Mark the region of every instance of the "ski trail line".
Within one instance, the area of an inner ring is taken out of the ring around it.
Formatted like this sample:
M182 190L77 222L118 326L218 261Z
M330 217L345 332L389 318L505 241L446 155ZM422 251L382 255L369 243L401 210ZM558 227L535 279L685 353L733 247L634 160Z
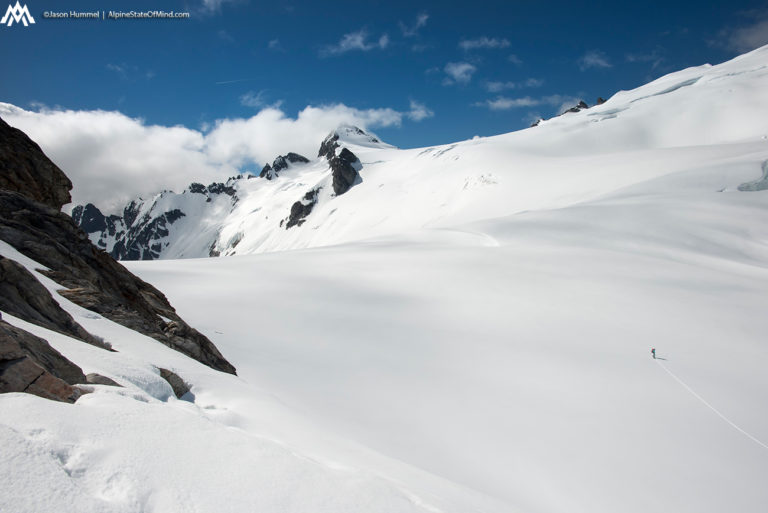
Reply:
M710 409L726 422L743 434L764 448L768 450L768 445L767 445L734 423L692 389L684 382L657 359L655 362L688 391Z

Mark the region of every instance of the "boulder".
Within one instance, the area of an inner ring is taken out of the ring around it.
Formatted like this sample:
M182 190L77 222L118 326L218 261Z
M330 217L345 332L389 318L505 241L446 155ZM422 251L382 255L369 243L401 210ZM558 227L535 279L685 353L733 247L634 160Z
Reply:
M86 379L88 384L104 385L109 386L122 387L122 386L110 378L96 373L90 373L86 375Z
M0 393L17 392L25 392L49 399L73 403L82 395L83 391L71 385L86 383L86 378L81 369L52 348L45 340L0 320Z
M176 397L180 399L191 390L190 385L186 383L183 379L173 372L167 369L161 368L157 368L160 372L161 377L167 381L171 386Z

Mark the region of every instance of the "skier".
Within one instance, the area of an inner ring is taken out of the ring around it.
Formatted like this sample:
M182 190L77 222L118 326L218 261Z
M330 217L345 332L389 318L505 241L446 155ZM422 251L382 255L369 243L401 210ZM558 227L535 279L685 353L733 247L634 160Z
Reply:
M653 359L656 359L656 352L655 348L652 348L651 351Z

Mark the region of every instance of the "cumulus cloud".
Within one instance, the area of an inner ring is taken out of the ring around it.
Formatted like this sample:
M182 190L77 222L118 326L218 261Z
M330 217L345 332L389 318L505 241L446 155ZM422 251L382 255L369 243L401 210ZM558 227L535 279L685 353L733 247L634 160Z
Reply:
M487 48L492 49L505 48L510 46L510 41L506 39L490 38L483 36L479 38L466 40L460 40L459 47L466 51L470 50Z
M508 61L516 65L516 66L520 66L524 63L523 62L517 55L513 54L512 54L508 56Z
M428 108L423 104L414 100L410 100L410 110L406 114L407 117L412 120L417 122L434 116L434 112Z
M399 26L404 37L413 37L417 35L420 28L426 25L427 21L429 17L426 12L421 12L423 13L418 14L416 19L414 23L410 25L405 24L401 21L399 22Z
M582 71L592 68L608 68L612 66L604 52L597 50L587 51L582 57L580 57L577 62Z
M366 52L375 49L385 49L389 44L389 36L385 33L375 41L369 41L369 34L364 28L359 31L345 34L337 44L327 46L321 50L320 55L324 57L343 54L352 51L362 51Z
M444 85L450 85L454 83L466 84L470 82L473 75L477 68L472 64L465 62L448 62L444 68L444 72L448 75L443 82Z
M321 140L341 123L352 124L365 129L400 126L404 119L419 121L431 116L432 112L422 104L412 100L409 110L401 111L390 108L358 109L341 104L307 106L292 118L277 107L265 107L249 118L221 119L200 130L179 126L152 125L139 118L132 118L119 112L98 110L86 111L40 108L33 110L26 110L0 102L0 117L29 135L75 184L72 193L74 203L92 202L107 212L116 212L136 195L146 197L165 189L180 191L194 181L205 183L220 181L242 172L258 170L260 164L271 161L278 155L293 151L311 157L315 155Z

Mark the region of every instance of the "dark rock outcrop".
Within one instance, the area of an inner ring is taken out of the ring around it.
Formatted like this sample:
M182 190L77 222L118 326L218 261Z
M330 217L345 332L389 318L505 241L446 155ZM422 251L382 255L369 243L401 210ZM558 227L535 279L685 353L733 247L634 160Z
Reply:
M122 387L122 386L110 378L96 373L90 373L86 376L86 380L88 384L104 385L109 386Z
M37 144L21 131L8 125L4 120L0 119L0 183L0 189L14 191L58 210L65 204L71 201L70 191L72 187L72 183L68 178L43 152Z
M362 168L362 165L357 157L348 148L343 148L338 155L329 159L329 163L332 170L333 183L332 183L335 194L340 195L348 191L355 183L359 177L358 171Z
M335 156L335 151L339 146L338 141L340 136L335 132L331 132L322 142L319 149L318 157L323 157L329 159Z
M40 148L19 131L11 129L3 122L0 129L4 136L0 140L0 165L9 167L0 167L0 176L19 175L18 169L24 166L39 171L30 184L20 188L14 181L5 179L0 190L0 239L48 269L39 271L63 287L59 293L79 305L160 342L215 369L234 374L235 369L206 337L185 323L178 315L161 292L132 274L108 255L93 246L84 232L78 228L73 219L59 211L61 200L69 197L70 181L45 157ZM77 335L83 340L89 336L68 315L62 316L51 303L51 298L31 273L20 271L18 264L11 264L2 259L3 275L12 279L3 282L5 302L16 304L12 308L42 324L53 323L60 332ZM127 219L139 209L129 205L124 212ZM41 197L50 199L47 204L37 200ZM39 170L47 165L48 174ZM29 281L30 277L36 281L39 288Z
M166 190L157 197L147 201L141 199L132 201L124 208L122 216L114 215L105 216L95 205L76 206L72 212L72 217L76 224L87 233L92 242L99 248L106 251L117 260L153 260L162 257L163 252L169 245L172 225L187 215L179 208L169 208L162 199L173 193ZM194 182L182 194L198 194L204 197L207 203L221 195L228 196L233 206L237 203L238 199L234 182L243 178L239 175L231 178L225 183L215 182L206 186L200 183ZM157 205L164 205L163 210Z
M284 156L278 156L271 165L267 164L263 167L259 177L271 180L279 176L279 172L288 168L289 164L303 163L307 163L310 161L301 155L291 152Z
M231 373L236 371L207 338L189 326L179 317L161 292L133 275L104 252L97 250L70 217L15 193L0 190L0 238L30 258L49 268L44 274L64 287L60 294L81 306L129 328L149 336L215 369ZM172 319L172 323L165 323L160 316Z
M294 226L301 226L312 211L317 201L319 189L313 189L306 193L303 198L292 205L290 214L287 222L285 226L288 229Z
M78 205L73 210L71 216L77 225L87 233L99 231L103 231L107 229L107 217L94 205L89 203L84 206Z
M607 100L602 97L598 97L596 101L596 105L601 105L607 101Z
M566 110L564 113L576 113L589 108L588 104L582 100L577 104L577 105Z
M160 372L161 377L170 384L176 397L180 399L191 390L190 385L186 383L183 379L173 372L167 369L161 368L157 368Z
M101 339L90 334L75 321L70 314L63 310L43 285L26 268L14 261L0 256L0 310L29 322L43 327L78 339L88 343L105 349L109 348Z
M86 383L87 379L80 368L65 358L48 344L45 340L0 320L0 393L17 392L25 392L49 399L73 403L82 395L82 391L72 385L79 383Z
M266 164L262 169L259 175L260 178L265 178L268 180L272 180L273 176L274 178L274 173L272 172L272 168L270 164Z

